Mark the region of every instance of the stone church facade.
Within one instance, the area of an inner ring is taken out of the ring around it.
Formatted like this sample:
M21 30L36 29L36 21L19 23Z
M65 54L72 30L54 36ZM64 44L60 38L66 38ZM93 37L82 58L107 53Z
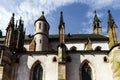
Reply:
M120 53L120 43L118 42L118 38L117 27L111 14L110 9L108 12L108 36L106 36L102 33L102 29L101 22L97 15L96 10L95 13L93 23L93 33L89 34L65 34L65 25L62 11L60 14L60 20L58 28L59 34L49 34L50 27L44 15L44 12L42 12L42 15L35 21L34 26L34 34L33 36L29 35L25 35L24 27L24 23L21 17L15 24L15 14L12 14L12 16L6 29L6 36L2 36L2 32L0 30L0 80L120 80L120 57L119 59Z

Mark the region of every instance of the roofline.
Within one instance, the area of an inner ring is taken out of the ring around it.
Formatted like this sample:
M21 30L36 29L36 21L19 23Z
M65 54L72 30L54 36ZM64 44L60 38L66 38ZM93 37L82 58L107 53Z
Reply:
M77 51L67 51L68 54L80 54L84 55L89 54L93 55L100 54L106 54L106 56L109 52L109 50L103 50L99 51L91 50L79 50Z
M22 52L16 53L16 55L32 55L30 56L35 55L54 55L52 54L57 55L57 51L26 51Z
M98 54L96 55L100 54L104 54L107 55L109 52L109 50L103 50L99 51L91 50L79 50L77 51L66 51L66 54L74 54L87 55L85 54L95 55ZM45 56L50 55L58 55L58 51L24 51L26 52L16 53L16 55L31 55L29 56L36 55L47 55Z
M75 38L71 36L75 36L76 35L76 36L83 35L88 35L88 36L92 42L93 41L109 41L109 38L105 36L104 35L100 35L101 37L95 38L93 37L94 38L90 37L89 36L90 35L93 35L91 34L71 34L69 37L66 33L65 36L65 40L66 42L70 40L75 40L84 41L89 39L86 37L87 38L83 38L75 37ZM59 40L59 35L57 34L50 34L49 36L49 40ZM31 38L27 37L29 38L25 38L25 43L27 41L31 41L33 39L33 35ZM0 42L4 42L5 39L1 39ZM5 36L0 37L3 38L5 38ZM102 39L102 36L104 37ZM27 36L29 35L24 35Z

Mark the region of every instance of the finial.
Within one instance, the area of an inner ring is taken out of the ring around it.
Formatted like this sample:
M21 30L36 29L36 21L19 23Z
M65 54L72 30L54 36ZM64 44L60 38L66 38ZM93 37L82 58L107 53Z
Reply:
M64 23L63 18L63 14L62 16L63 12L61 10L60 15L60 24Z
M62 10L61 12L61 16L63 14Z
M12 17L13 16L16 14L12 13Z
M71 37L71 35L72 34L68 33L68 37Z
M22 20L22 17L20 15L20 20Z
M42 15L44 15L44 11L42 11Z
M94 12L96 15L96 10Z
M110 10L108 10L108 13L110 13Z

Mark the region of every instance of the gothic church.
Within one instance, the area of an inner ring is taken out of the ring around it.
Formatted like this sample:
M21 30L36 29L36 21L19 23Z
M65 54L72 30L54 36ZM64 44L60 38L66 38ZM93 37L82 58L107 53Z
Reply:
M24 23L21 17L18 21L15 21L15 14L13 13L8 25L6 29L6 36L2 36L2 31L0 31L0 80L120 80L120 44L118 40L117 26L111 14L110 10L108 10L108 24L107 31L108 35L107 36L102 33L102 29L101 22L97 15L96 10L95 12L93 22L93 33L89 34L65 34L65 23L63 18L63 14L61 11L60 16L60 20L58 28L59 32L59 34L49 34L50 27L49 24L44 15L43 11L42 14L34 23L34 34L33 36L29 35L25 35L24 24Z

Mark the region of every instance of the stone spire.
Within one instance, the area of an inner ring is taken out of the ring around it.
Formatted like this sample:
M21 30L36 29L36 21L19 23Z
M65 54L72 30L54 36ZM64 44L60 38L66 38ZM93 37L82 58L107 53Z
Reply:
M63 12L61 10L60 16L59 29L59 44L64 44L65 40L65 24L63 18Z
M115 24L114 20L111 14L110 10L108 10L108 32L109 30L109 29L113 27L113 24Z
M96 11L93 13L95 13L94 17L93 26L93 33L96 34L102 34L101 22L98 17L96 13Z
M108 29L107 33L108 31L109 41L109 48L111 48L116 44L118 43L118 38L117 25L116 25L112 16L110 12L110 10L108 10Z
M65 38L65 26L63 18L63 13L61 10L60 16L59 29L59 40L58 53L58 63L59 61L58 66L58 80L66 80L66 59L67 61L66 55L67 57L66 51Z
M62 26L65 27L64 24L65 24L63 18L63 12L61 10L60 17L59 28L59 30Z
M94 11L95 16L94 17L94 24L96 22L101 23L101 22L98 17L96 11Z
M11 27L14 31L14 18L15 14L13 13L12 12L12 16L9 22L8 26L6 30L7 30Z
M14 49L14 45L15 47L14 42L15 42L14 39L14 15L16 14L13 13L8 25L7 29L6 27L6 31L5 44L6 48L7 46L12 52Z
M18 29L21 31L23 31L24 21L23 22L22 17L20 17L19 22Z

